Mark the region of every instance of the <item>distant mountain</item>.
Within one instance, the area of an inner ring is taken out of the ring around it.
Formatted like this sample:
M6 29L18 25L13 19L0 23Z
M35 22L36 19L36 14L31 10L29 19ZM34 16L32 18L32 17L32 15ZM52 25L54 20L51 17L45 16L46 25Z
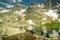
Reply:
M21 9L26 9L28 7L20 4L16 4L15 6L11 8L12 10L12 12L19 11L23 10Z
M2 7L2 8L6 8L6 6L8 6L8 5L16 5L16 4L21 4L26 6L30 6L32 2L36 2L36 3L42 3L42 2L45 2L46 0L22 0L22 2L19 2L19 1L15 0L16 2L13 2L13 0L0 0L0 3L1 4L0 7ZM2 6L2 5L4 5ZM4 7L5 6L5 7Z
M60 1L58 0L46 0L48 1L44 2L45 7L48 8L56 8L54 7L58 5L59 3L60 5Z

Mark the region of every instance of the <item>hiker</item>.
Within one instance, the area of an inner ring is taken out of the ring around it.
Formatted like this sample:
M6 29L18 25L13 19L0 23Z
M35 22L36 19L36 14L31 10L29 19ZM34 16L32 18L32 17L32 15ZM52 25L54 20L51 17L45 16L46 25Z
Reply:
M27 21L29 25L29 27L27 27L27 31L31 32L33 35L35 33L33 25L34 25L33 21L31 19Z
M53 29L52 37L53 37L57 38L58 36L58 32L54 30Z
M46 35L47 31L46 27L44 25L43 30L44 37Z
M31 32L33 35L35 32L33 26L29 26L28 28L27 26L27 32Z
M50 36L48 32L47 32L45 37L49 38Z
M43 31L41 31L41 36L44 35Z
M58 33L60 37L60 28L58 32Z

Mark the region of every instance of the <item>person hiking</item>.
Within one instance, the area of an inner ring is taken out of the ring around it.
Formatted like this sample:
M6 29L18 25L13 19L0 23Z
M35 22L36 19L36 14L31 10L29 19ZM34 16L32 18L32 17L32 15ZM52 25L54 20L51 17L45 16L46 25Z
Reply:
M48 32L47 32L45 37L49 38L50 36Z

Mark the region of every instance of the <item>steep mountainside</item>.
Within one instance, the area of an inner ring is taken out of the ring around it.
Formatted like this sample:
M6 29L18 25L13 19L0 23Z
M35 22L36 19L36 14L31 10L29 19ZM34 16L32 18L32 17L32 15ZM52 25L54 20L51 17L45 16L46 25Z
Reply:
M10 9L2 10L0 12L0 24L1 28L5 27L4 28L10 27L17 28L18 28L22 26L24 28L28 27L30 24L26 21L31 20L32 20L34 24L35 29L38 25L38 27L39 31L40 30L40 26L43 27L45 23L49 23L58 19L58 18L55 19L55 17L56 15L57 17L56 13L56 11L52 10L53 9L47 10L43 4L44 3L40 4L36 3L37 4L34 3L32 4L30 5L32 6L27 7L17 4L17 5ZM8 10L10 11L7 11ZM50 13L51 13L51 14L50 15ZM52 15L52 16L51 17L51 15ZM36 26L36 27L35 28L35 26ZM2 30L3 30L4 29L2 29ZM54 15L55 15L55 16L54 16Z

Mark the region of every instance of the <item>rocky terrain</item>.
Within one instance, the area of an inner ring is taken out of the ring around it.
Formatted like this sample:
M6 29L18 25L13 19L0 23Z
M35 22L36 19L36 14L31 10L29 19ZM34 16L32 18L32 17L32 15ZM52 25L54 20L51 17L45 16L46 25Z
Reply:
M1 37L5 35L5 36L13 36L13 35L20 34L20 33L25 33L26 32L26 28L31 25L30 25L32 23L35 30L37 34L40 33L41 30L42 30L43 27L46 26L48 31L51 31L51 29L59 30L60 27L60 16L59 15L60 15L60 11L59 11L60 10L59 8L60 8L60 5L58 4L58 5L56 5L56 7L54 8L54 7L53 8L48 8L48 9L45 7L44 3L41 4L40 3L32 3L29 7L27 7L23 5L18 4L11 8L3 9L0 10L0 35ZM22 31L20 29L21 26L23 29ZM30 24L27 21L32 20L30 21ZM28 40L28 39L25 39L25 40ZM57 27L58 29L55 28ZM50 28L50 30L48 30ZM17 40L17 39L14 39ZM57 6L59 6L57 7ZM55 8L57 8L55 9ZM47 6L48 7L48 6ZM54 9L53 8L54 8ZM33 23L32 22L33 22ZM7 39L6 40L7 40ZM11 39L10 39L11 40ZM13 40L13 39L12 39Z

